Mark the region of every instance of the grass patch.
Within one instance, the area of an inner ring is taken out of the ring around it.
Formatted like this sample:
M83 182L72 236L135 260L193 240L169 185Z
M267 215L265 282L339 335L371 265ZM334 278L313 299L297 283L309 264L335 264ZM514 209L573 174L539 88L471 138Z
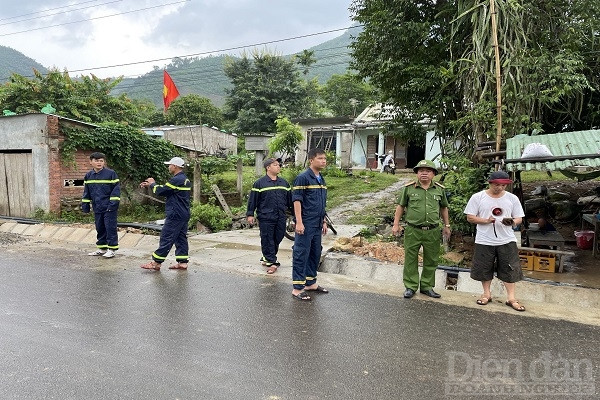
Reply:
M399 180L406 179L408 175L402 174L393 175L376 172L367 171L366 173L357 174L347 177L325 177L328 189L327 204L328 209L334 208L344 203L358 198L361 194L375 192L382 190L399 181Z
M540 171L521 171L521 181L524 182L550 181L573 181L572 179L568 178L559 172L554 170L551 178L546 172Z
M393 217L395 210L395 204L380 202L375 204L367 206L363 208L362 212L353 215L348 218L347 223L349 224L353 224L371 226L375 226L381 224L386 216Z

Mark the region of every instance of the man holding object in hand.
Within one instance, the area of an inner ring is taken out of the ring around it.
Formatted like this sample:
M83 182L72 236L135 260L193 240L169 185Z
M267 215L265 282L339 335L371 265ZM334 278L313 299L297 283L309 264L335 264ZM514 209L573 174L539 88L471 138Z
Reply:
M488 177L489 188L472 195L464 211L468 222L477 225L471 278L482 282L483 293L476 303L480 305L487 305L492 299L490 290L494 272L496 272L499 279L504 282L507 294L506 305L517 311L526 311L524 307L515 298L515 283L523 278L518 251L517 242L512 227L521 224L524 213L523 209L517 196L505 190L508 184L512 183L507 173L503 171L495 171Z

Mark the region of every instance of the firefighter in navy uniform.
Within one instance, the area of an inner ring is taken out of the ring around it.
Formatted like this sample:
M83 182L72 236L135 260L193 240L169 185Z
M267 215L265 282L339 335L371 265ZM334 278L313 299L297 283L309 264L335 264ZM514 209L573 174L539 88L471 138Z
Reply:
M317 270L320 260L322 248L322 235L327 234L327 225L325 219L325 213L327 191L327 187L324 179L320 173L326 166L327 161L325 152L320 149L312 149L308 152L309 168L297 176L293 185L292 198L296 222L293 252L293 269L292 273L293 285L292 296L299 300L310 301L312 297L307 293L328 293L328 290L317 284Z
M263 164L266 172L264 176L254 182L249 198L246 215L248 222L252 225L255 221L254 215L256 211L258 220L261 240L262 264L268 267L267 274L275 273L280 264L277 259L278 250L285 233L287 216L287 212L291 210L291 191L290 186L286 180L278 176L281 170L281 159L267 158Z
M179 157L173 157L170 161L164 162L168 165L169 171L173 176L168 182L163 185L158 185L153 178L149 178L140 184L141 187L149 187L157 195L166 197L166 219L160 235L159 247L152 255L152 261L141 266L141 268L155 270L160 270L161 265L165 260L173 245L175 245L175 258L177 262L168 269L186 270L189 262L187 233L190 216L190 201L191 183L183 171L184 165L184 160Z
M89 213L91 208L93 208L95 220L95 225L97 233L97 250L88 254L92 256L102 256L105 258L111 258L115 256L115 252L118 248L117 217L117 213L120 202L120 183L117 175L115 171L105 167L106 157L103 153L95 152L90 155L90 162L92 169L84 176L84 192L82 198L81 208L84 213Z
M401 229L399 222L404 214L406 223L404 242L405 256L403 279L405 289L404 298L412 298L418 288L422 294L434 298L442 297L433 290L435 283L435 277L441 245L440 246L441 232L445 237L450 238L450 229L448 203L444 188L440 183L433 182L433 178L438 171L434 163L429 160L421 160L413 169L417 176L418 180L406 184L398 200L398 204L396 208L392 232L396 235L400 233ZM420 279L418 271L418 255L421 245L423 249L423 269ZM444 227L440 230L440 216L443 221Z

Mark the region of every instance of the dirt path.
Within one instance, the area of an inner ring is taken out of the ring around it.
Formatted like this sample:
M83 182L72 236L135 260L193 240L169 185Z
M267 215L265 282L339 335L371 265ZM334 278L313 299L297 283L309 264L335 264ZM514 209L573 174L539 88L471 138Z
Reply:
M394 203L396 194L410 179L403 179L381 191L361 194L357 199L348 200L343 204L328 211L328 214L334 223L335 224L346 224L348 218L364 210L367 206L379 203L385 200L389 200L390 205Z

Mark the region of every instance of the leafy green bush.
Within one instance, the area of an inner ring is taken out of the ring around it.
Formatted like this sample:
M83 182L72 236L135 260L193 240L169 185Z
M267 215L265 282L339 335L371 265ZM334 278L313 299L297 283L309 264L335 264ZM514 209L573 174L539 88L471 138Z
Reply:
M226 230L230 228L232 221L220 207L210 203L203 204L197 203L193 203L191 210L191 215L189 223L189 227L194 227L198 222L210 229L212 232L217 231Z
M290 185L291 186L293 186L293 183L297 176L305 170L305 168L301 166L291 166L289 167L283 168L281 171L280 176L287 181Z
M213 156L209 156L201 158L201 168L202 174L206 175L207 178L209 178L213 175L219 174L233 168L235 162L231 157L223 158Z
M66 138L61 147L61 156L66 163L74 163L74 152L79 149L98 151L106 154L108 166L116 171L121 182L122 189L128 186L135 187L142 181L149 177L153 177L158 181L168 180L169 176L168 170L163 162L175 156L180 156L181 152L171 143L161 139L153 139L140 130L126 125L111 123L105 123L94 129L83 129L61 126Z
M449 214L451 223L453 230L465 233L472 233L474 228L472 224L468 223L464 214L464 210L469 199L473 194L481 190L485 187L485 178L490 168L486 165L479 167L474 167L469 159L460 155L442 159L441 163L447 165L448 170L443 173L443 185L445 186L449 204Z

